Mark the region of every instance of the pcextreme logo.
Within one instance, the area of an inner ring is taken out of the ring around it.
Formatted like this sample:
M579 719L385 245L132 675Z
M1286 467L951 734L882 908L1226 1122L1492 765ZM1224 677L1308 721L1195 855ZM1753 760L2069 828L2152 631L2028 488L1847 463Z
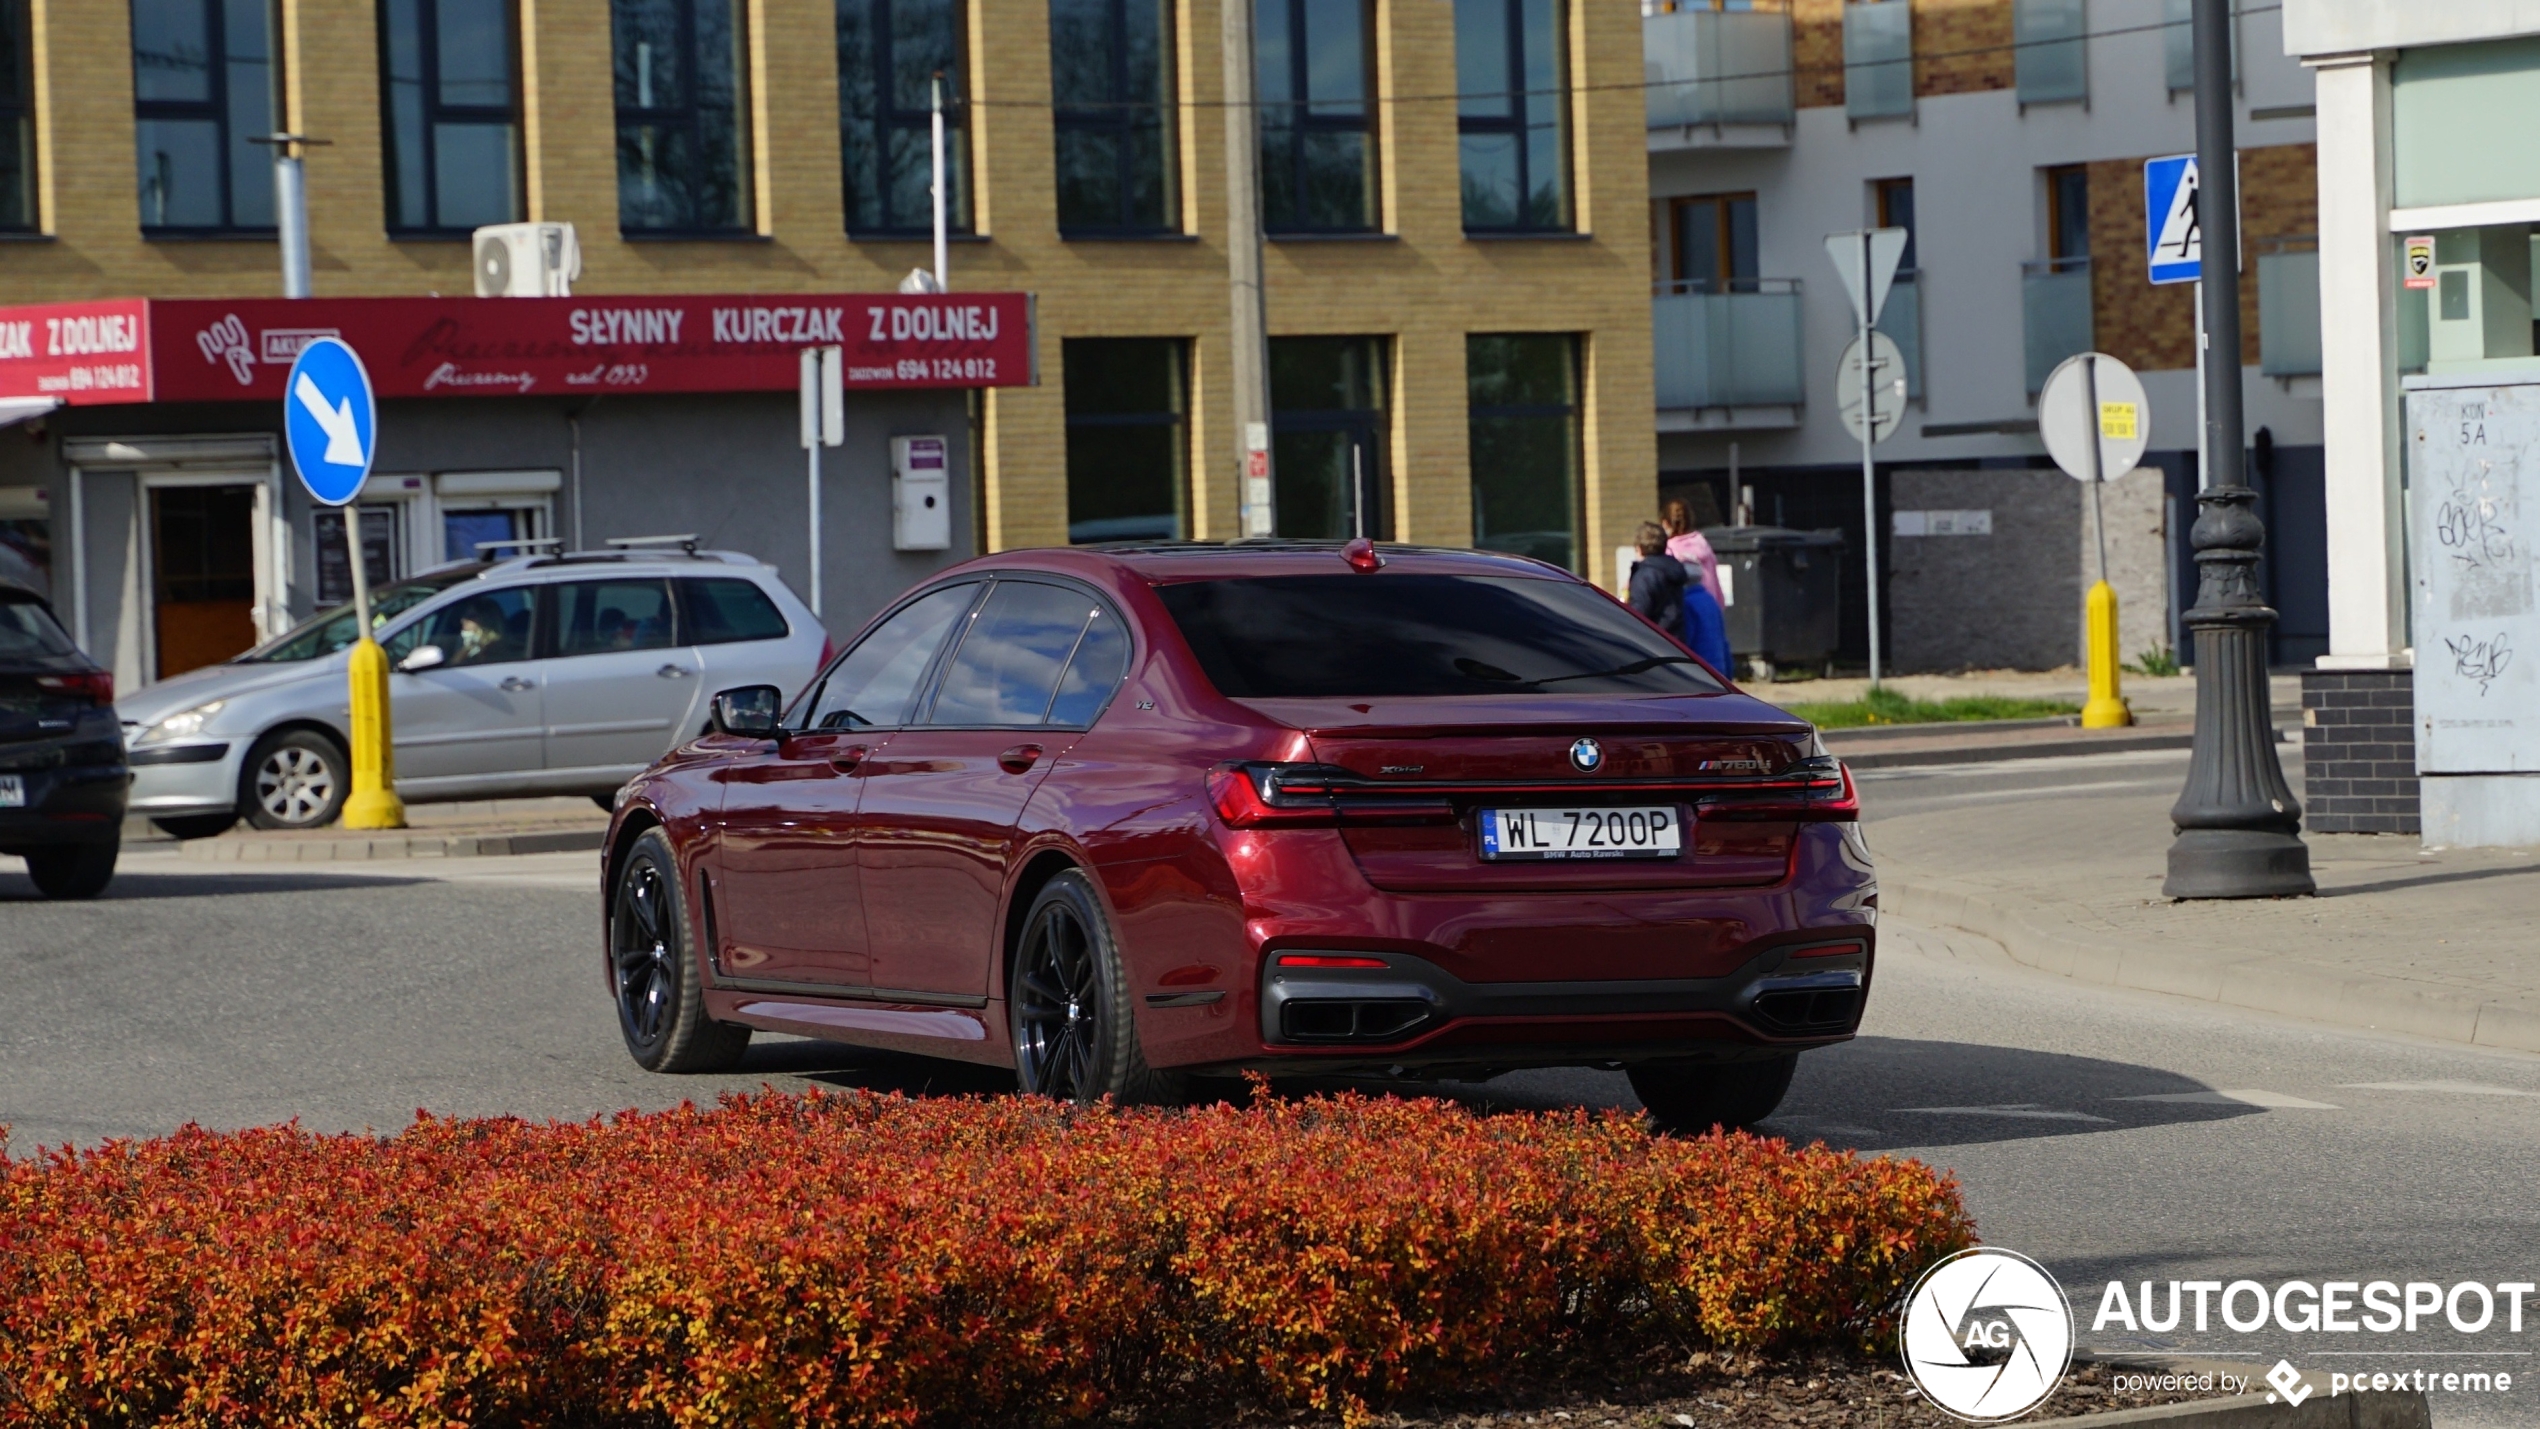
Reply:
M1902 1346L1906 1373L1931 1402L1954 1417L1973 1423L1997 1423L2016 1418L2036 1407L2052 1392L2068 1370L2075 1333L2071 1313L2059 1284L2041 1265L2015 1252L1978 1246L1937 1262L1917 1281L1907 1300Z

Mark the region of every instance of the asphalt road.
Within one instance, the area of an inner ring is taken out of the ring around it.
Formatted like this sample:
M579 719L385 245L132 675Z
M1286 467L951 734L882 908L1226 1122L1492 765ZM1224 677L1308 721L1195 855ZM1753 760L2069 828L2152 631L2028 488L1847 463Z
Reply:
M2210 1004L2082 986L2016 965L1980 938L1890 924L1862 1038L1807 1058L1773 1131L1854 1149L1918 1156L1957 1173L1985 1240L2041 1259L2072 1294L2084 1344L2235 1357L2261 1371L2281 1353L2312 1369L2501 1369L2519 1381L2509 1396L2437 1398L2444 1427L2540 1423L2540 1295L2529 1296L2524 1333L2456 1334L2433 1316L2413 1335L2147 1332L2091 1326L2107 1281L2540 1281L2540 1059L2301 1023ZM89 905L43 903L8 859L0 871L0 1115L20 1156L39 1146L292 1119L316 1129L395 1128L423 1107L438 1113L576 1118L764 1085L990 1092L999 1078L975 1069L791 1040L761 1039L740 1076L672 1079L643 1074L624 1057L600 979L591 855L420 862L258 873L135 851L108 897ZM1999 800L2064 799L2086 823L2092 798L2178 784L2183 753L1877 772L1864 788L1874 853L1883 815L1962 808L1971 819ZM1633 1105L1615 1072L1525 1073L1446 1091L1484 1106Z

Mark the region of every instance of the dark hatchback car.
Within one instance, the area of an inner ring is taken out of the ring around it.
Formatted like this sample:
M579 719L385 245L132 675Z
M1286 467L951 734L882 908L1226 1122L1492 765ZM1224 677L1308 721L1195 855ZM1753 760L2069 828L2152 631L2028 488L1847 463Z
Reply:
M1011 552L947 570L882 613L787 711L767 686L719 694L713 729L628 785L605 848L606 970L630 1052L655 1071L731 1067L755 1027L1014 1068L1025 1090L1078 1099L1172 1100L1192 1075L1325 1072L1473 1079L1530 1066L1620 1066L1663 1124L1748 1124L1779 1103L1799 1052L1853 1035L1872 973L1876 895L1850 778L1802 721L1739 692L1641 619L1571 574L1518 557L1355 544L1167 545Z
M52 898L93 898L109 884L116 866L130 780L121 732L114 710L112 677L80 652L38 593L0 580L0 853L22 857L39 891Z

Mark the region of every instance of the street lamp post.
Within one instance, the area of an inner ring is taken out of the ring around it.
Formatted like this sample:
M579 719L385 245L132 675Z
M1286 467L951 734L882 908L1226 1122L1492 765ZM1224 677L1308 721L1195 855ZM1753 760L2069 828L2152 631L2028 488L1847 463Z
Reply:
M2284 896L2315 892L2306 846L2298 836L2301 811L2277 760L2267 680L2266 641L2277 614L2260 597L2256 575L2265 530L2254 511L2256 493L2245 484L2234 124L2230 50L2230 0L2193 0L2201 306L2209 359L2203 363L2206 450L2211 460L2197 500L2201 509L2190 534L2199 574L2196 604L2182 616L2193 635L2197 693L2194 746L2186 784L2171 814L2177 834L2169 851L2163 893L2180 899Z

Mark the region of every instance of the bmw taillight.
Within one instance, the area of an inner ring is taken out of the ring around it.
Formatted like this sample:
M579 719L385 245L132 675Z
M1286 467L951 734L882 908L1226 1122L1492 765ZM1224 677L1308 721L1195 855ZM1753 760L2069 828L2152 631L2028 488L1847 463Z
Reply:
M1452 822L1456 812L1451 801L1434 797L1406 796L1370 786L1347 770L1314 764L1254 762L1219 766L1208 775L1211 801L1221 820L1231 828L1329 826L1360 824Z
M1772 779L1747 790L1703 798L1697 809L1699 818L1851 822L1859 819L1858 791L1848 768L1832 755L1819 755L1801 760Z
M102 670L58 675L36 676L36 684L46 691L82 699L95 706L108 706L114 702L113 675Z

